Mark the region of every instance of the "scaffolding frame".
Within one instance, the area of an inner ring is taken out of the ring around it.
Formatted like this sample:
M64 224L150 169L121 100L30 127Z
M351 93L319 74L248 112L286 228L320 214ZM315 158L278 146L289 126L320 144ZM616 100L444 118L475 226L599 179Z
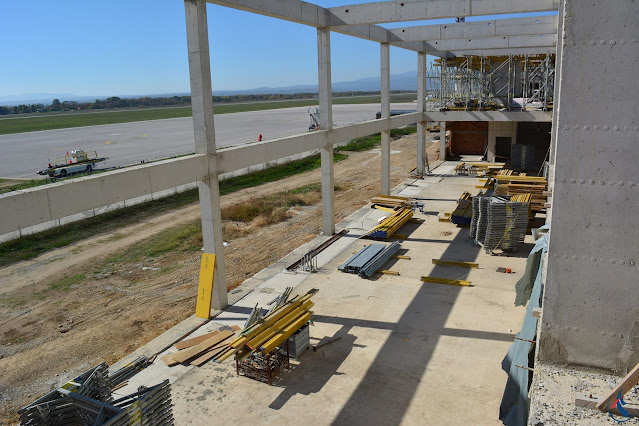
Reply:
M552 107L552 96L554 88L554 63L555 55L548 53L544 55L474 56L465 56L453 58L444 58L436 60L426 72L426 88L427 92L425 110L430 111L455 110L541 110L546 111Z

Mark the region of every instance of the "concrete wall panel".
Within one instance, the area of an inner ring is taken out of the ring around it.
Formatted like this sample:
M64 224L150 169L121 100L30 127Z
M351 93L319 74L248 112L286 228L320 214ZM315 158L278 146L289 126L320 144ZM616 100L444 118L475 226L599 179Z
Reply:
M617 0L612 8L607 1L582 2L575 0L565 0L561 63L561 93L557 125L556 162L549 256L539 357L546 361L577 364L611 369L622 372L639 362L639 294L637 287L639 248L639 227L634 223L639 214L639 191L637 174L639 129L639 86L636 79L636 65L639 61L636 30L639 19L639 3L628 0Z

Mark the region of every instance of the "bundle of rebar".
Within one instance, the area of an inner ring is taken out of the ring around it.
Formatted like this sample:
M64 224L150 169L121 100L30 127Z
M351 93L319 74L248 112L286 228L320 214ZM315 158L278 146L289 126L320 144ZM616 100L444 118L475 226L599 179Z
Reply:
M378 225L368 232L365 236L376 238L388 238L403 226L407 222L413 217L413 210L409 207L402 207L387 218Z
M401 247L397 241L387 246L383 244L372 244L363 248L359 251L342 265L337 268L344 272L356 274L363 278L369 278L379 270L393 256L398 252Z
M234 339L229 345L223 348L211 358L220 363L234 355L236 360L240 362L251 356L264 356L270 353L311 320L313 312L309 310L315 305L310 298L317 293L318 289L312 289L304 295L295 297L280 306L256 323L242 330L238 338Z
M148 357L144 356L140 356L134 360L134 361L119 369L109 375L109 381L112 387L114 387L125 381L147 366L149 362Z

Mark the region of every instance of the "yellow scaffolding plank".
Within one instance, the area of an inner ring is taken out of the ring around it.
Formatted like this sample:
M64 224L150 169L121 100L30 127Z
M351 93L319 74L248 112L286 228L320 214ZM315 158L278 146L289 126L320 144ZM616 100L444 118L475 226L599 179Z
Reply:
M247 344L252 350L254 350L267 341L286 327L298 317L315 305L312 301L308 300L304 304L283 317L278 321L258 335L251 339Z
M439 259L432 259L432 263L436 265L447 267L457 267L472 268L476 268L479 266L478 263L459 261L454 261Z
M312 313L310 310L290 324L285 328L277 335L270 340L265 344L261 348L263 354L265 355L269 353L292 335L311 319Z
M471 282L463 280L458 280L441 278L433 277L427 277L423 276L420 281L425 282L443 284L453 285L466 286L470 286Z
M212 297L216 265L216 254L203 253L201 257L201 265L199 277L199 283L196 307L196 316L202 318L209 319L211 314Z
M387 270L378 270L377 272L382 274L391 275L399 275L401 274L397 271Z

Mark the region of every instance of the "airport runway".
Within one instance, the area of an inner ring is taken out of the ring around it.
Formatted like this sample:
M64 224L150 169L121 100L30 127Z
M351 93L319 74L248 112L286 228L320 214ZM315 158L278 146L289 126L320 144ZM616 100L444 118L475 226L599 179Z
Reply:
M49 158L64 156L66 152L75 149L82 149L86 151L97 151L98 155L108 157L105 167L117 167L194 152L192 117L178 118L33 132L4 135L0 135L0 177L19 178L39 178L37 171L45 169ZM260 133L265 140L306 133L310 122L307 106L279 109L215 115L216 144L220 147L256 142ZM372 120L380 109L379 104L333 105L333 120L336 126ZM393 103L391 109L416 110L416 103Z

